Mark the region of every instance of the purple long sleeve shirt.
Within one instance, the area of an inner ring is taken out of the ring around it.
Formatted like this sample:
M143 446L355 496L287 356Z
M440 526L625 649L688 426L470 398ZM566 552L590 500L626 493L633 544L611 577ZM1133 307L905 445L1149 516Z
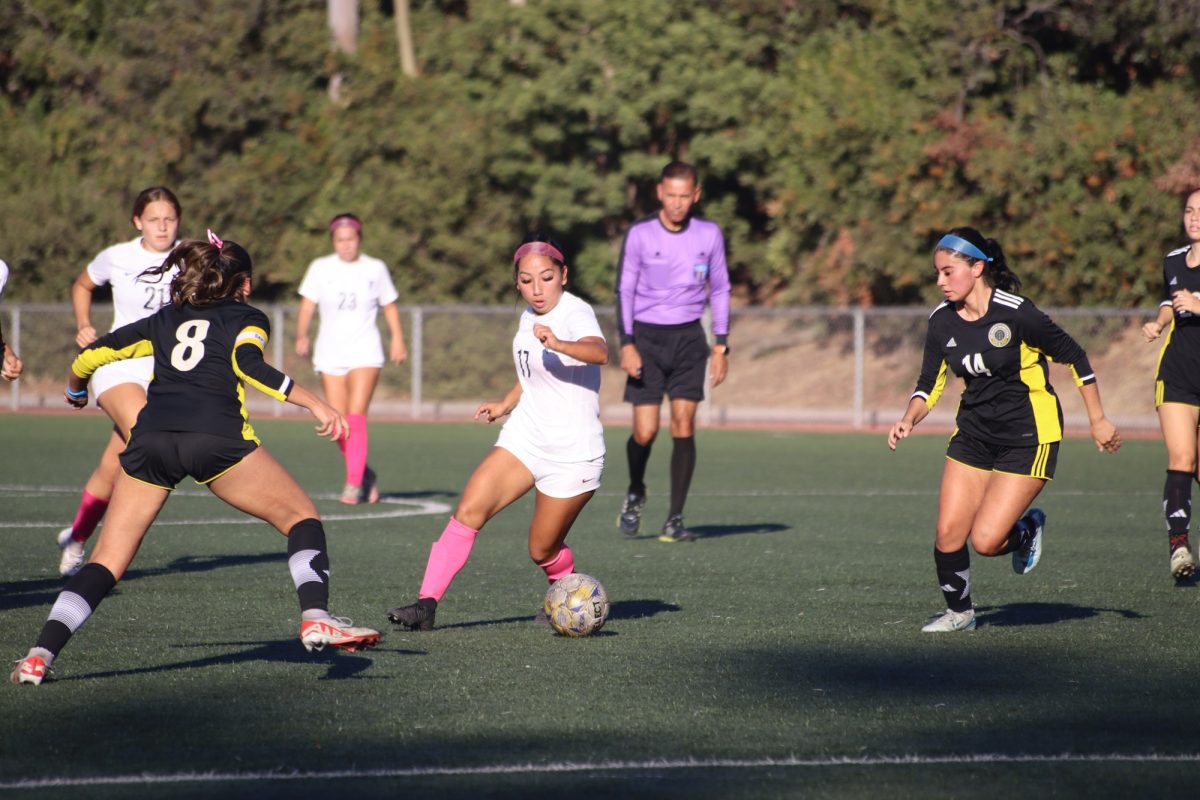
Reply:
M730 287L722 232L715 222L691 216L680 231L668 231L656 214L633 224L627 232L617 267L617 306L620 340L622 344L632 341L634 321L663 325L683 324L701 319L706 301L711 305L713 332L718 343L725 343L729 324Z

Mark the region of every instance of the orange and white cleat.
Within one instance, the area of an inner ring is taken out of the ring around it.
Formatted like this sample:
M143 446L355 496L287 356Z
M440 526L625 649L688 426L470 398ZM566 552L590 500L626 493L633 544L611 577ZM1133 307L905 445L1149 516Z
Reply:
M331 616L322 620L306 620L301 622L300 635L301 642L309 652L323 650L327 645L354 651L368 648L378 643L380 636L378 631L364 627L354 627L351 620L347 618Z
M31 655L19 660L10 677L11 683L16 684L28 683L34 685L40 685L50 670L43 658Z

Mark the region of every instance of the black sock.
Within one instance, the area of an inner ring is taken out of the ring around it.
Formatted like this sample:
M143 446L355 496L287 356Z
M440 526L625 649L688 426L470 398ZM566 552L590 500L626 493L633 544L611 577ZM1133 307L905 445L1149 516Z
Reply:
M1163 507L1170 541L1170 548L1172 552L1179 546L1185 546L1190 525L1191 503L1191 484L1193 477L1191 473L1177 470L1167 470L1164 491Z
M970 594L970 583L969 552L965 544L960 550L946 554L935 547L934 554L935 565L939 585L943 592L948 610L963 612L972 609L972 600Z
M674 437L670 470L671 480L671 498L669 516L681 516L687 497L696 462L696 450L694 437Z
M653 440L643 445L638 443L631 434L626 445L630 478L628 493L644 497L646 491L644 480L646 470L651 451Z
M312 610L328 610L329 584L329 574L330 568L326 545L325 533L321 521L309 518L301 521L291 528L288 535L288 564L297 592L302 612Z
M77 574L70 578L59 595L40 634L35 647L46 649L55 656L63 649L73 634L91 615L117 582L112 573L105 567L96 563L88 563Z

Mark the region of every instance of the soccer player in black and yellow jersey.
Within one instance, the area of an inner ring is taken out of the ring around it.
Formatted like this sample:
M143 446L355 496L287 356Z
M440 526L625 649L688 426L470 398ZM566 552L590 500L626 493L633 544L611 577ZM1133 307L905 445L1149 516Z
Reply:
M941 485L934 557L938 580L948 609L921 629L929 633L975 628L974 606L971 599L968 542L984 557L1012 553L1014 570L1021 575L1035 568L1041 553L1045 513L1029 506L1054 474L1062 429L1062 408L1048 380L1047 358L1070 366L1085 404L1094 441L1100 451L1115 452L1121 445L1120 433L1104 414L1094 374L1083 349L1029 300L1017 293L1021 282L1009 268L1000 245L970 227L953 228L936 246L933 259L938 285L946 299L930 315L920 378L904 415L890 430L887 443L892 450L929 412L943 390L948 371L964 379L965 387L956 418L957 428L949 443Z
M1155 403L1168 456L1163 505L1168 531L1171 574L1177 579L1191 578L1196 572L1196 562L1190 550L1188 537L1191 515L1191 483L1197 476L1198 431L1200 427L1200 246L1200 189L1186 194L1182 221L1191 244L1168 253L1163 262L1163 297L1156 320L1143 325L1143 333L1149 342L1165 335L1159 357L1155 386Z
M300 640L309 651L331 645L355 650L378 642L378 632L329 615L329 565L323 528L311 499L260 443L248 421L244 392L246 383L275 398L306 408L318 422L317 434L336 439L349 431L344 417L326 403L265 362L262 355L271 330L266 315L247 304L252 266L248 253L235 242L223 242L210 232L208 242L192 241L177 246L158 270L180 269L171 286L171 303L151 316L116 329L85 348L73 362L68 380L67 401L79 409L87 404L87 380L99 366L122 359L153 355L154 377L120 462L122 467L101 535L89 562L70 579L58 597L36 643L12 673L11 682L40 684L58 653L125 573L151 524L178 482L189 475L234 507L269 523L288 538L289 566L301 605Z

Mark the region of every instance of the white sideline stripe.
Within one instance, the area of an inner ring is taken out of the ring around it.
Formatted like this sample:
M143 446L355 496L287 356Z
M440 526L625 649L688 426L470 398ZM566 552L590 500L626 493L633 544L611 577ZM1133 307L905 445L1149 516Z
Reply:
M323 522L390 519L413 516L446 514L453 510L451 506L438 501L410 498L398 498L382 496L378 505L394 507L381 510L322 514ZM79 494L81 488L77 486L39 486L0 484L0 497L36 497L55 494ZM177 526L191 526L199 524L219 524L226 525L259 524L261 520L242 514L228 517L209 517L179 520L156 520L154 527ZM49 522L19 521L10 521L0 518L0 528L8 529L61 528L65 525L63 519ZM188 497L216 497L208 491L188 490L175 490L173 494ZM310 495L313 499L326 500L339 500L340 494L327 493ZM365 506L374 509L379 506Z
M1087 753L1035 754L976 754L935 756L908 755L902 756L805 758L796 757L745 759L672 759L627 761L497 764L472 767L420 767L385 769L315 771L274 771L235 773L216 772L103 776L76 778L47 778L0 781L0 790L34 789L107 785L137 785L266 781L304 781L383 778L398 778L599 772L622 772L668 770L745 769L792 767L804 768L1014 764L1125 763L1200 763L1200 753L1176 754Z

